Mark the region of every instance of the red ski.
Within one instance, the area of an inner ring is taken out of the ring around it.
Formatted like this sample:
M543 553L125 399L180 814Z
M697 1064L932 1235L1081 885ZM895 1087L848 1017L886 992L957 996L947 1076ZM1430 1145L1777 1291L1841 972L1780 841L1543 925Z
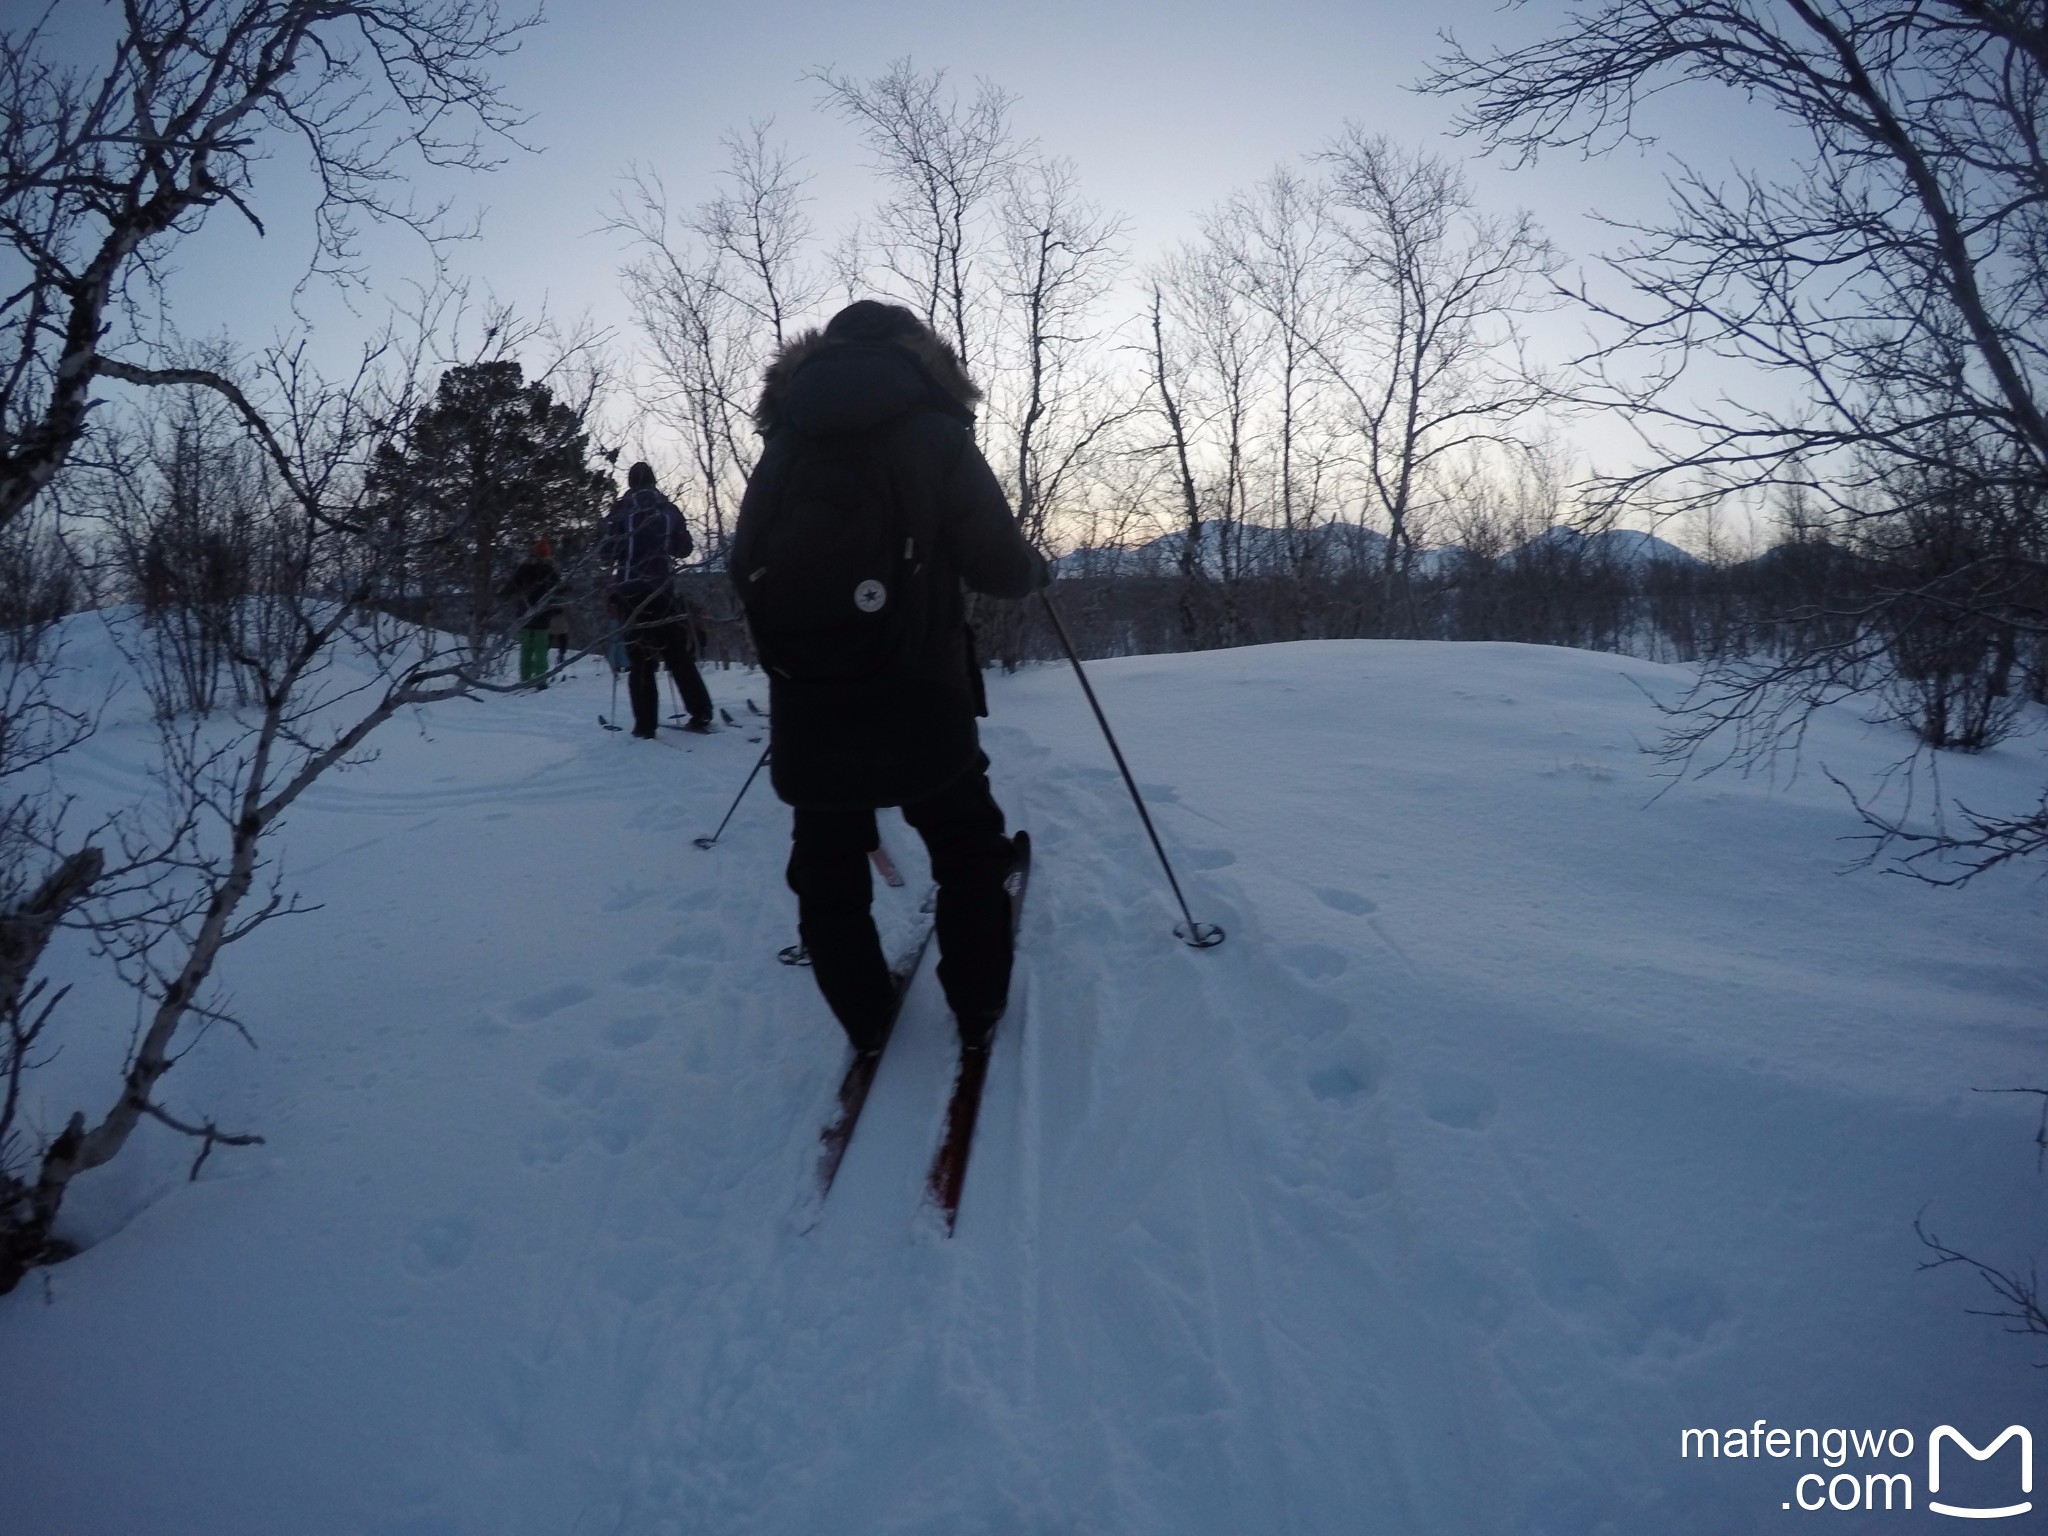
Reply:
M890 888L900 888L906 883L885 846L878 841L877 846L869 852L868 856L875 870Z
M926 1198L936 1211L945 1236L950 1238L954 1231L994 1038L992 1031L990 1039L977 1048L962 1048L955 1084L948 1107L944 1137L928 1173ZM1014 836L1015 862L1004 886L1010 897L1013 947L1030 874L1030 839L1022 830Z

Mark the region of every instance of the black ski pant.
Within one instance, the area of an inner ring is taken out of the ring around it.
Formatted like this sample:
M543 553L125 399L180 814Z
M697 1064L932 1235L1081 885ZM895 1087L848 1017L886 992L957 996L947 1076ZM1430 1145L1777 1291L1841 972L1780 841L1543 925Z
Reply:
M901 808L903 816L925 841L938 891L935 917L939 980L950 1007L962 1025L984 1027L1006 1006L1013 958L1009 902L1002 884L1015 859L1001 809L992 797L983 755L967 773L936 795ZM817 985L857 1050L880 1044L890 1024L895 1004L892 982L871 913L872 888L868 855L879 843L874 811L798 807L786 880L799 899L799 934L809 953Z
M631 602L625 615L625 642L628 655L628 691L636 735L651 736L657 731L661 712L657 672L665 665L679 689L690 721L710 722L714 711L712 700L695 666L695 644L687 612L668 593L657 592Z

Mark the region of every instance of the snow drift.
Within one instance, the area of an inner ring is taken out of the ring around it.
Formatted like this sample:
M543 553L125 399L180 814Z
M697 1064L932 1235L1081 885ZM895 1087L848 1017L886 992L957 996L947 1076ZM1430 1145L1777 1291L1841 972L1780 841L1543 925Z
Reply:
M593 671L541 694L446 706L386 730L379 762L319 785L281 834L287 874L321 912L264 929L223 967L260 1052L218 1035L168 1079L176 1098L269 1138L182 1181L189 1148L164 1139L104 1173L80 1216L96 1246L0 1303L0 1478L10 1533L895 1532L1750 1532L1776 1519L1811 1462L1681 1458L1687 1428L1957 1426L1982 1443L2039 1402L2028 1349L1964 1310L1985 1300L1958 1272L1922 1273L1913 1223L2013 1264L2042 1224L2030 1101L1972 1090L2041 1083L2044 893L2028 871L2000 871L1960 891L1845 870L1859 824L1824 776L1667 782L1641 750L1684 672L1620 657L1521 646L1334 642L1100 663L1095 674L1197 909L1231 938L1200 954L1172 941L1173 908L1072 679L1051 667L992 682L987 741L999 796L1038 847L1017 994L999 1040L957 1238L937 1240L916 1213L950 1071L949 1024L929 973L917 985L822 1223L805 1236L793 1224L843 1049L806 975L772 963L794 920L780 877L788 816L757 788L715 851L697 851L760 750L749 730L644 743L596 729L611 683ZM2026 742L1945 767L1945 787L1987 807L2030 803L2045 765ZM1903 747L1838 710L1817 720L1806 758L1867 782ZM146 772L140 731L97 738L90 772L115 789ZM124 1038L119 1000L88 988L94 1031ZM917 888L919 850L892 816L884 831ZM712 689L736 713L759 680L728 673Z

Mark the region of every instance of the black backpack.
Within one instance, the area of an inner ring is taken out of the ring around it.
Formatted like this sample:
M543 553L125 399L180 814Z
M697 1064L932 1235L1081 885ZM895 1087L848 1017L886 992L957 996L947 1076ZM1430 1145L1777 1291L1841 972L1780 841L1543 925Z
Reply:
M683 549L672 550L672 532L668 517L668 502L655 490L643 488L628 492L623 511L624 544L620 554L616 587L644 593L668 588L672 577L671 553L690 554L687 527L683 529Z
M927 637L931 604L929 560L905 518L886 457L865 437L802 439L793 451L774 504L766 510L750 548L751 566L737 583L761 664L781 677L798 682L857 682L885 676L919 653Z

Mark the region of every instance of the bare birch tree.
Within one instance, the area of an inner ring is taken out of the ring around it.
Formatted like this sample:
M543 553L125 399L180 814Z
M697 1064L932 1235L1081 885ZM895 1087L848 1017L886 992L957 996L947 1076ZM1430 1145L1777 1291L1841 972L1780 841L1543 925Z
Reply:
M328 380L293 346L279 345L245 366L220 360L187 388L237 399L237 415L267 424L246 454L213 444L215 480L236 479L245 590L231 599L168 587L165 605L215 604L234 685L212 700L193 700L180 667L148 664L169 631L115 615L116 641L136 659L161 729L154 812L116 815L79 842L64 839L60 775L0 811L0 839L42 859L48 872L32 889L18 881L0 911L0 1293L31 1267L65 1255L54 1227L73 1181L116 1157L145 1119L198 1139L201 1153L258 1139L169 1105L162 1082L198 1036L217 1026L239 1028L210 985L225 951L274 918L303 909L266 869L273 834L302 795L329 770L359 760L375 731L403 709L504 686L489 679L514 622L508 613L498 645L478 657L471 642L390 612L391 575L418 558L405 533L384 517L376 455L427 401L432 368L424 338L388 334L366 347L352 375ZM71 1110L53 1134L35 1134L22 1113L25 1084L52 1043L65 998L36 974L52 934L77 926L144 1004L144 1024L130 1047L118 1089L99 1111ZM44 703L8 696L7 730L0 730L0 781L55 762L91 721L44 690ZM176 499L184 469L175 458L73 469L78 516L104 500L92 478L156 477L131 494Z
M316 269L340 276L359 275L355 242L362 220L397 221L433 238L446 209L411 202L406 164L484 166L517 125L489 73L489 65L512 50L529 21L507 21L492 0L128 0L110 55L96 71L68 67L39 23L0 33L0 375L0 528L48 486L83 437L107 376L151 383L149 329L141 320L163 260L222 203L262 232L256 166L294 139L318 178Z
M790 339L796 321L815 310L828 286L811 253L814 232L807 213L809 175L803 174L785 145L769 137L772 120L762 120L722 140L729 159L722 175L728 186L699 207L692 225L710 252L725 258L737 274L727 283L733 299L778 349Z
M1463 175L1444 159L1408 150L1354 127L1317 157L1331 174L1331 200L1344 280L1343 323L1325 334L1302 336L1346 401L1377 512L1386 523L1385 572L1389 580L1417 546L1418 523L1433 502L1432 476L1440 464L1480 444L1515 444L1515 426L1554 397L1551 387L1525 364L1517 318L1546 300L1544 283L1557 264L1552 249L1525 213L1502 218L1480 212Z
M1181 513L1177 608L1182 642L1190 649L1197 647L1201 630L1198 594L1204 582L1202 539L1206 519L1196 476L1195 422L1190 417L1190 369L1185 353L1170 343L1163 286L1157 278L1151 286L1146 357L1149 371L1150 397L1167 434L1161 447L1170 457L1170 476Z
M1009 122L1013 98L992 83L980 81L972 99L963 103L941 69L921 73L906 56L870 81L820 69L809 76L824 88L824 104L860 131L890 192L862 231L860 249L871 259L886 291L910 305L953 345L971 374L986 358L992 324L987 315L988 260L994 238L988 222L1017 162L1029 146L1017 140Z
M1631 227L1632 243L1609 258L1627 297L1588 305L1613 328L1585 397L1637 419L1662 451L1604 487L1611 500L1683 508L1735 492L1797 490L1813 502L1840 543L1871 542L1878 570L1847 609L1804 627L1817 643L1753 669L1717 669L1680 744L1687 751L1726 725L1744 753L1793 741L1811 708L1846 693L1917 692L1922 740L1950 743L1956 700L1974 695L1983 721L2048 639L2048 328L2048 157L2042 153L2048 45L2036 8L1989 0L1610 0L1578 10L1549 37L1507 53L1453 52L1427 86L1463 97L1465 129L1524 158L1552 146L1596 152L1647 133L1638 109L1648 94L1683 85L1766 107L1797 136L1784 160L1720 178L1682 170L1663 217ZM2028 816L1973 818L1961 834L1924 833L1873 817L1879 833L1915 839L1932 862L1954 852L1971 872L2048 847L2048 798ZM1704 399L1688 389L1688 363L1704 356L1749 370L1755 385Z
M52 1228L73 1179L114 1156L145 1117L201 1138L204 1150L235 1137L166 1108L157 1088L195 1027L222 1018L205 989L221 950L290 905L277 894L251 911L264 837L314 778L351 755L395 709L475 685L442 663L422 630L387 622L373 605L393 542L363 494L363 456L392 421L393 381L419 377L388 341L370 348L354 380L320 381L299 344L277 346L255 367L171 353L159 279L169 253L223 203L263 232L258 164L293 146L316 185L314 271L347 283L364 281L355 241L365 221L398 223L437 243L447 208L414 201L412 176L423 167L484 167L517 127L490 73L531 21L506 19L493 0L125 0L96 70L67 65L41 22L0 32L0 538L40 506L89 502L75 472L109 379L158 389L210 391L245 431L280 516L265 523L262 575L237 574L253 617L224 641L250 714L223 735L163 696L165 812L150 832L121 816L76 835L66 822L61 768L92 716L54 691L31 648L11 647L0 681L0 1097L0 1291L63 1248ZM147 1022L130 1049L119 1090L101 1113L74 1112L48 1137L23 1119L23 1082L49 1050L66 994L40 974L52 935L80 923L144 997Z
M1226 266L1240 299L1265 319L1274 467L1271 496L1291 561L1299 561L1308 547L1315 511L1300 504L1301 478L1297 461L1318 386L1317 361L1338 345L1331 328L1336 318L1332 230L1326 189L1282 167L1250 191L1235 195L1205 223L1204 236Z
M643 395L644 403L679 437L689 457L693 485L712 552L722 551L743 480L755 461L748 415L748 393L756 386L765 357L762 327L735 293L728 258L696 245L687 226L675 223L659 180L641 175L615 216L613 225L634 237L636 254L621 274L641 330L653 352L654 375Z
M1018 520L1033 543L1046 545L1052 523L1072 491L1086 479L1090 460L1112 428L1129 414L1121 391L1108 373L1098 308L1121 270L1124 222L1079 195L1077 170L1070 161L1032 159L1015 168L998 214L1002 241L996 264L1004 345L1000 352L1013 454L1010 465Z
M813 233L806 210L808 180L786 148L769 137L770 124L762 121L726 138L725 187L685 212L673 211L665 184L652 171L635 172L615 205L611 227L629 237L632 255L622 275L641 329L653 350L656 374L646 401L680 437L688 453L712 559L721 556L741 491L757 457L750 407L768 361L826 295L828 282L812 251Z
M1220 461L1210 473L1214 484L1207 516L1214 532L1216 574L1227 590L1243 573L1242 533L1253 507L1253 459L1275 336L1245 299L1230 244L1211 238L1177 252L1164 268L1165 293L1174 323L1189 351L1194 397L1202 401L1207 434ZM1225 643L1233 643L1227 624Z

